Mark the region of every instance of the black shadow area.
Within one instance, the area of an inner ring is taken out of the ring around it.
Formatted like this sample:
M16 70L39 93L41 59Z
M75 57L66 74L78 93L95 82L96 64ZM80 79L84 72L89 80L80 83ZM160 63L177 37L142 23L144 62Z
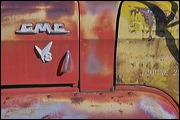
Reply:
M62 70L63 62L66 56L66 54L64 54L64 55L59 62L59 64L57 70L57 76L62 76L64 72Z

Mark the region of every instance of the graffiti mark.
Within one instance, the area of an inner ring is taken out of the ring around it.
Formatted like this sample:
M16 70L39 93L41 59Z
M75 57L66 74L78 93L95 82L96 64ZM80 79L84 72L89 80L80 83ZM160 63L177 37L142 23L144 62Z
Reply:
M152 11L148 8L146 8L134 7L136 8L131 11L131 15L134 15L132 16L136 18L134 19L138 19L136 23L136 20L130 21L140 25L141 26L140 30L142 30L143 36L143 38L145 33L147 37L148 32L149 34L149 35L148 39L151 40L152 38L152 33L153 25L155 25L155 20L154 20ZM140 19L144 19L144 20L146 24L140 24L142 23L138 20ZM147 26L148 24L148 28Z
M144 5L148 6L151 11L152 11L156 21L156 35L160 37L165 37L167 46L169 50L177 62L179 63L179 57L175 57L178 56L179 56L179 51L175 43L175 39L172 34L167 28L173 24L174 26L174 23L173 23L169 25L168 24L172 21L174 20L177 10L178 12L178 7L177 3L176 3L172 1L168 1L170 2L172 6L171 7L171 14L168 16L166 16L164 12L156 5L148 2L143 1L139 1L139 2L144 4ZM175 25L177 24L176 22Z

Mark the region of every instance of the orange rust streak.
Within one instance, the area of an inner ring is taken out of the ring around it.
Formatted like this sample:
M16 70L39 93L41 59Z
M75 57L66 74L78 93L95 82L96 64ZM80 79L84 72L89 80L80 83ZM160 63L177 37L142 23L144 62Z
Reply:
M80 14L83 15L87 14L87 12L86 7L84 2L80 2Z
M110 14L112 14L108 8L104 9L100 15L98 17L95 25L93 29L94 32L93 33L98 36L99 39L115 39L115 28L113 28L113 25L115 21L113 19L114 17Z

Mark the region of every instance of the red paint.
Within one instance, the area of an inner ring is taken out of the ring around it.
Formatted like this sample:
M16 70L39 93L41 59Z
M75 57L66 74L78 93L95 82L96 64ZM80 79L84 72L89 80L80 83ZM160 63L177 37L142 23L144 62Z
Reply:
M81 49L80 54L81 58L80 69L80 90L83 91L109 91L110 89L113 85L113 77L114 59L113 42L111 42L108 40L82 40L81 43ZM93 56L94 58L91 57Z
M87 12L86 8L85 3L80 1L80 14L82 15L86 15L87 13Z
M52 39L53 44L52 45L52 61L45 63L42 62L41 59L38 59L34 51L34 46L36 45L42 49L51 41L38 41L34 40L28 41L3 41L2 44L2 75L2 79L1 84L4 85L9 85L30 84L50 84L71 83L76 83L78 80L78 41L56 41ZM71 53L69 64L68 71L60 76L59 74L62 72L64 68L64 64L65 60L63 62L61 67L60 62L68 49Z
M80 29L80 30L82 34L80 34L80 61L81 59L80 66L80 90L83 91L108 91L113 87L114 75L114 54L115 36L116 16L117 12L111 12L113 11L117 11L118 9L114 7L112 11L111 9L110 11L109 6L114 6L114 2L108 2L108 7L103 9L102 11L95 13L91 17L96 20L95 21L95 22L90 21L86 24L90 24L93 25L88 27L86 26L82 26L85 24L81 24ZM80 22L87 22L89 18L83 17L84 13L80 15ZM87 6L93 2L89 2L83 3L85 2L80 2L80 6L82 4ZM96 4L100 7L105 7L99 2L94 3ZM92 15L87 13L92 13L91 9L87 9L86 14L90 15ZM92 36L87 37L86 34L92 34Z
M59 21L65 24L65 29L72 31L69 35L62 36L50 35L46 35L45 33L41 33L34 35L15 35L15 38L10 38L9 41L2 41L2 70L2 79L1 84L5 85L50 84L67 84L71 83L75 87L47 87L31 88L1 89L1 109L11 109L6 113L11 112L13 115L13 108L18 113L17 109L21 109L30 108L35 105L39 105L30 110L34 112L38 110L50 111L50 113L39 118L46 119L58 118L61 119L66 114L63 112L68 111L71 115L71 111L75 115L85 114L89 119L100 118L111 118L109 119L118 118L155 119L153 115L144 110L140 106L140 102L144 97L144 100L149 99L153 100L159 104L164 110L170 113L174 113L175 117L179 118L179 110L177 105L173 100L173 99L163 92L156 89L140 86L117 86L114 91L109 91L113 87L114 77L114 54L115 36L116 16L117 12L111 12L117 10L117 7L113 10L106 8L96 13L87 10L85 5L88 6L88 2L80 2L80 23L87 21L93 26L88 27L82 25L79 31L78 27L78 15L76 20L72 19L72 14L68 14L68 18L60 18ZM43 63L35 54L34 49L34 45L36 45L42 49L51 41L53 42L52 48L53 60L47 63ZM61 72L63 68L63 63L61 69L58 68L60 62L67 50L71 51L70 64L69 62L68 72L60 76L56 72ZM107 112L111 107L106 107L100 111L95 111L100 107L109 106L113 103L117 103L119 105L124 105L130 108L133 106L136 108L129 113L128 109L127 109L122 106L116 111ZM55 109L48 109L44 110L43 107L49 105L49 103L53 106L51 103L55 104L59 103L68 104L66 109L66 107ZM93 24L88 21L88 18L84 18L83 16L92 13L96 16ZM86 92L78 92L81 91L107 91L105 92L94 92L90 93ZM100 1L95 3L100 7L103 6ZM109 1L109 5L113 9L114 3ZM94 107L97 107L97 109L89 112L88 110ZM57 19L51 20L50 23L58 22ZM89 38L85 35L92 34ZM80 105L83 109L84 110L78 108ZM78 10L76 5L74 10ZM80 87L78 81L80 78ZM27 116L34 114L26 114ZM79 62L80 64L80 72L79 69ZM80 47L79 44L79 38L80 40ZM40 22L46 22L45 20ZM87 106L81 106L85 104ZM79 53L80 55L80 61L79 58ZM80 37L79 35L80 30Z
M66 87L41 87L37 88L20 88L16 89L18 88L10 89L2 89L1 92L2 95L12 95L16 94L21 95L19 94L24 94L28 95L29 94L36 94L51 93L64 93L71 92L71 93L75 92L79 92L78 88Z
M29 110L35 113L42 110L48 114L41 116L39 115L38 117L46 119L47 118L51 119L56 118L62 118L67 115L67 113L75 117L83 115L87 119L92 119L96 118L96 119L100 118L101 119L105 118L116 119L114 118L121 119L157 119L158 117L156 112L152 113L149 112L148 109L142 109L142 100L146 101L151 100L152 102L149 107L153 107L160 110L160 115L163 119L163 117L171 117L170 114L177 118L179 117L179 113L169 98L165 97L166 95L162 92L158 90L144 87L135 87L132 91L132 87L124 86L121 90L117 90L110 92L94 92L90 93L82 92L55 92L50 90L43 93L39 93L33 94L29 92L33 90L32 89L26 94L22 94L16 93L9 95L3 92L1 100L1 109L9 109L9 111L13 111L17 114L22 114L18 110L26 107L28 112ZM58 104L63 104L64 107L60 107L53 109L43 109L44 106L49 106L50 103L51 105ZM168 114L164 112L159 108L156 108L156 106L160 106L163 110L168 112ZM34 115L32 114L27 114L23 116L26 117ZM13 112L6 114L10 115L14 114ZM51 95L51 97L47 96ZM5 98L9 97L9 99Z
M63 6L64 13L61 11L56 11L59 13L54 19L50 18L44 19L39 21L35 20L38 18L28 18L19 20L16 25L11 29L15 29L13 33L7 33L5 36L9 35L13 37L6 40L2 40L2 69L2 77L1 85L16 85L39 84L74 84L78 82L79 64L79 35L78 26L79 22L79 18L77 10L78 6L77 2L57 2L57 4L61 4L65 6ZM45 32L31 35L23 35L15 34L15 31L20 29L20 26L24 23L31 23L33 24L32 28L34 28L36 22L48 22L52 25L54 23L63 23L65 29L70 31L70 34L66 35L47 35ZM35 45L42 49L51 41L53 42L51 49L52 57L52 61L45 63L42 62L36 55L34 48ZM64 68L65 58L63 61L63 57L68 49L71 52L69 64L67 72L63 74L61 74ZM48 7L47 3L43 5L46 7L42 9L47 12L47 16L52 17L52 10L58 10L57 5L51 6L51 10ZM21 9L26 9L21 16L29 14L35 6L33 7L27 7L29 8L24 7ZM12 11L7 11L3 10L3 12L8 12L7 16L11 14ZM13 6L14 12L18 12L16 6ZM8 1L6 6L11 5ZM69 5L75 7L68 7ZM6 30L4 26L4 32ZM26 4L26 2L21 4ZM42 19L41 17L38 19ZM18 5L20 4L15 4ZM72 18L73 15L73 20ZM2 21L5 22L7 21Z
M108 8L106 9L104 9L100 15L98 17L95 25L92 32L93 32L93 35L97 35L99 39L107 39L112 40L112 42L114 41L115 37L115 27L113 26L116 26L116 18L114 18L112 14L113 14ZM116 9L118 8L113 8Z

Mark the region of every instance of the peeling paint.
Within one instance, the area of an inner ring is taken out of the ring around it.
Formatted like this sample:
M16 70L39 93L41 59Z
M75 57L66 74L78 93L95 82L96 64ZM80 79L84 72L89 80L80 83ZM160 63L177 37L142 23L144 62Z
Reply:
M158 94L153 93L149 92L136 90L117 90L113 92L93 92L89 93L83 92L78 93L78 97L74 97L74 93L65 93L61 92L57 93L49 93L54 97L48 98L46 94L33 94L11 95L11 99L6 102L6 104L3 104L4 101L7 94L3 94L2 98L1 109L1 118L4 119L96 119L104 119L102 118L109 119L138 119L136 118L142 119L146 118L147 119L171 118L178 118L178 113L174 107L170 102L169 99L167 99ZM27 103L32 103L31 105L24 107L20 106ZM11 105L14 104L14 106Z
M178 64L179 60L179 13L178 9L179 3L176 1L171 2L167 1L154 1L156 2L148 1L133 1L129 2L125 0L122 4L118 31L117 49L116 60L116 84L136 84L145 85L153 87L158 88L166 92L173 97L178 104L179 102L179 66L176 67L172 64Z

